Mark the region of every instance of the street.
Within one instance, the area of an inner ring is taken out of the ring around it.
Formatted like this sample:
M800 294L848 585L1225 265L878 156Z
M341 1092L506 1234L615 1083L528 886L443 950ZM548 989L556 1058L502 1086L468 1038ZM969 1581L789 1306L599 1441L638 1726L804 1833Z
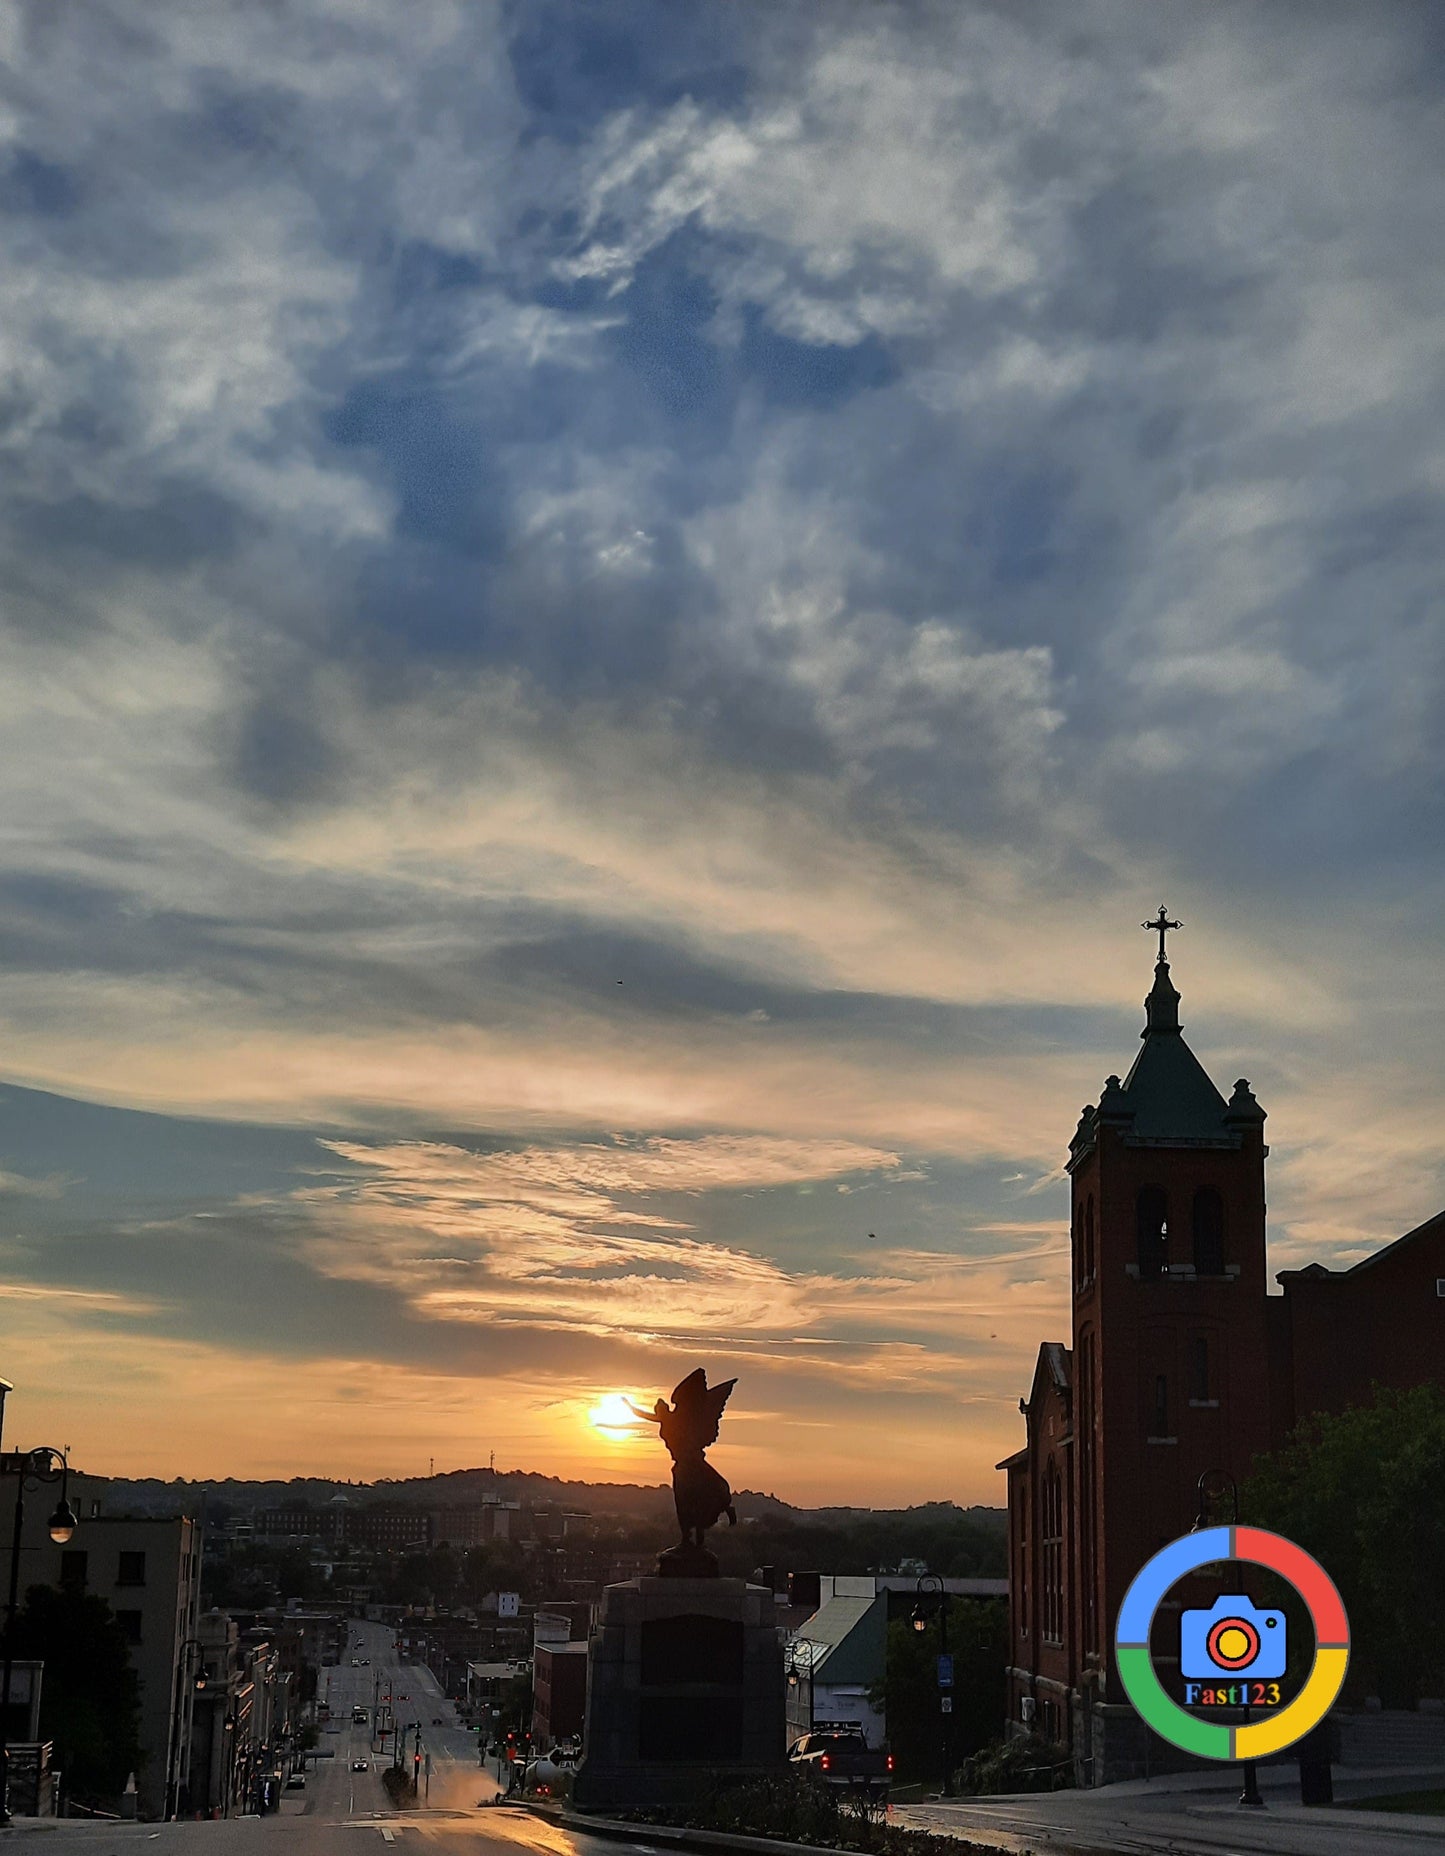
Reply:
M428 1668L399 1661L396 1633L388 1626L354 1621L340 1665L322 1671L317 1699L330 1707L330 1722L324 1723L317 1752L335 1756L317 1759L308 1769L306 1793L283 1793L282 1815L348 1820L394 1810L380 1779L393 1760L392 1734L377 1735L371 1730L379 1722L395 1721L402 1730L404 1767L411 1775L418 1746L421 1752L419 1799L429 1808L471 1809L496 1798L498 1782L479 1765L478 1737L458 1721L455 1709ZM365 1726L351 1718L358 1707L366 1712ZM367 1771L353 1771L356 1761L367 1760Z

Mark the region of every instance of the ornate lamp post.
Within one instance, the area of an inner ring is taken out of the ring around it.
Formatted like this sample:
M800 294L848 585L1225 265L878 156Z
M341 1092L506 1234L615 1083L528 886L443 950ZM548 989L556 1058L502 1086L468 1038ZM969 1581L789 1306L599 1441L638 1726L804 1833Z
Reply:
M172 1729L172 1762L167 1784L163 1821L170 1821L178 1815L182 1781L181 1766L185 1704L189 1694L194 1710L194 1692L205 1692L207 1677L204 1668L199 1669L193 1683L189 1675L189 1652L206 1648L201 1639L189 1637L179 1644L175 1678L174 1715Z
M807 1730L811 1733L814 1723L814 1674L813 1659L815 1646L807 1640L797 1640L789 1648L786 1672L789 1687L795 1691L800 1690L805 1681L807 1686Z
M10 1824L9 1786L8 1718L11 1701L13 1656L24 1511L25 1489L60 1482L61 1495L47 1525L50 1537L58 1546L69 1542L79 1522L67 1499L68 1464L64 1450L41 1446L31 1450L0 1453L0 1477L14 1478L16 1488L4 1646L3 1680L0 1684L0 1825Z
M943 1768L943 1796L953 1797L951 1758L952 1666L948 1650L947 1622L950 1601L942 1577L926 1573L916 1581L917 1601L911 1613L912 1628L921 1634L927 1630L930 1613L937 1612L939 1659L937 1667L940 1715L941 1753Z

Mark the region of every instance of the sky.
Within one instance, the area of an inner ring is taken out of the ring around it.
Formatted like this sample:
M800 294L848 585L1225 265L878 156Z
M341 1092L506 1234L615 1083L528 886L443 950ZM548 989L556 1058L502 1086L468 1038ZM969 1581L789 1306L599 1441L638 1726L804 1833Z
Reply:
M1065 1152L1081 1106L1132 1059L1153 957L1138 924L1168 903L1186 1036L1224 1090L1245 1074L1270 1115L1270 1268L1354 1261L1445 1205L1444 903L1445 17L1418 5L1047 3L374 0L16 0L0 21L0 1363L14 1385L6 1443L55 1442L95 1474L396 1476L484 1463L617 1480L663 1480L657 1437L603 1435L587 1415L610 1392L651 1400L696 1366L738 1381L714 1458L732 1482L804 1502L999 1501L1038 1342L1068 1336Z

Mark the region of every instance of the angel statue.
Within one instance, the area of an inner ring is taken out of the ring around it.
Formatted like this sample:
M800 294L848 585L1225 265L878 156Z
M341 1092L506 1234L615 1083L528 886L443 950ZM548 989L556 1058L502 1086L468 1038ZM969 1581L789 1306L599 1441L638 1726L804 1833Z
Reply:
M725 1478L705 1461L704 1450L718 1439L720 1416L736 1382L735 1378L709 1389L704 1369L698 1368L677 1385L672 1394L672 1405L659 1398L650 1412L633 1404L631 1408L638 1417L658 1424L660 1436L673 1461L672 1478L676 1511L682 1535L681 1547L673 1551L681 1556L704 1551L704 1535L725 1513L731 1525L737 1525L731 1490Z

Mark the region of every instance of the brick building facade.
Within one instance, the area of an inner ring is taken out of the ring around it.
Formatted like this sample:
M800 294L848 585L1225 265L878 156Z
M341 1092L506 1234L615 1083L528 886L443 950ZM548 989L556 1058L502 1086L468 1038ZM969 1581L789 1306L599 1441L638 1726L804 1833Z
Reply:
M1245 1479L1255 1456L1277 1446L1299 1418L1369 1400L1373 1383L1407 1387L1445 1373L1445 1212L1348 1271L1313 1265L1278 1276L1282 1295L1267 1294L1263 1112L1243 1079L1226 1102L1184 1040L1168 961L1160 952L1140 1051L1126 1079L1110 1076L1098 1104L1086 1106L1070 1146L1073 1342L1042 1345L1024 1412L1026 1445L998 1467L1008 1471L1011 1613L1009 1709L1014 1732L1028 1724L1072 1748L1080 1782L1103 1782L1141 1772L1148 1757L1143 1727L1120 1689L1112 1658L1113 1630L1123 1593L1146 1559L1195 1523L1202 1475Z

